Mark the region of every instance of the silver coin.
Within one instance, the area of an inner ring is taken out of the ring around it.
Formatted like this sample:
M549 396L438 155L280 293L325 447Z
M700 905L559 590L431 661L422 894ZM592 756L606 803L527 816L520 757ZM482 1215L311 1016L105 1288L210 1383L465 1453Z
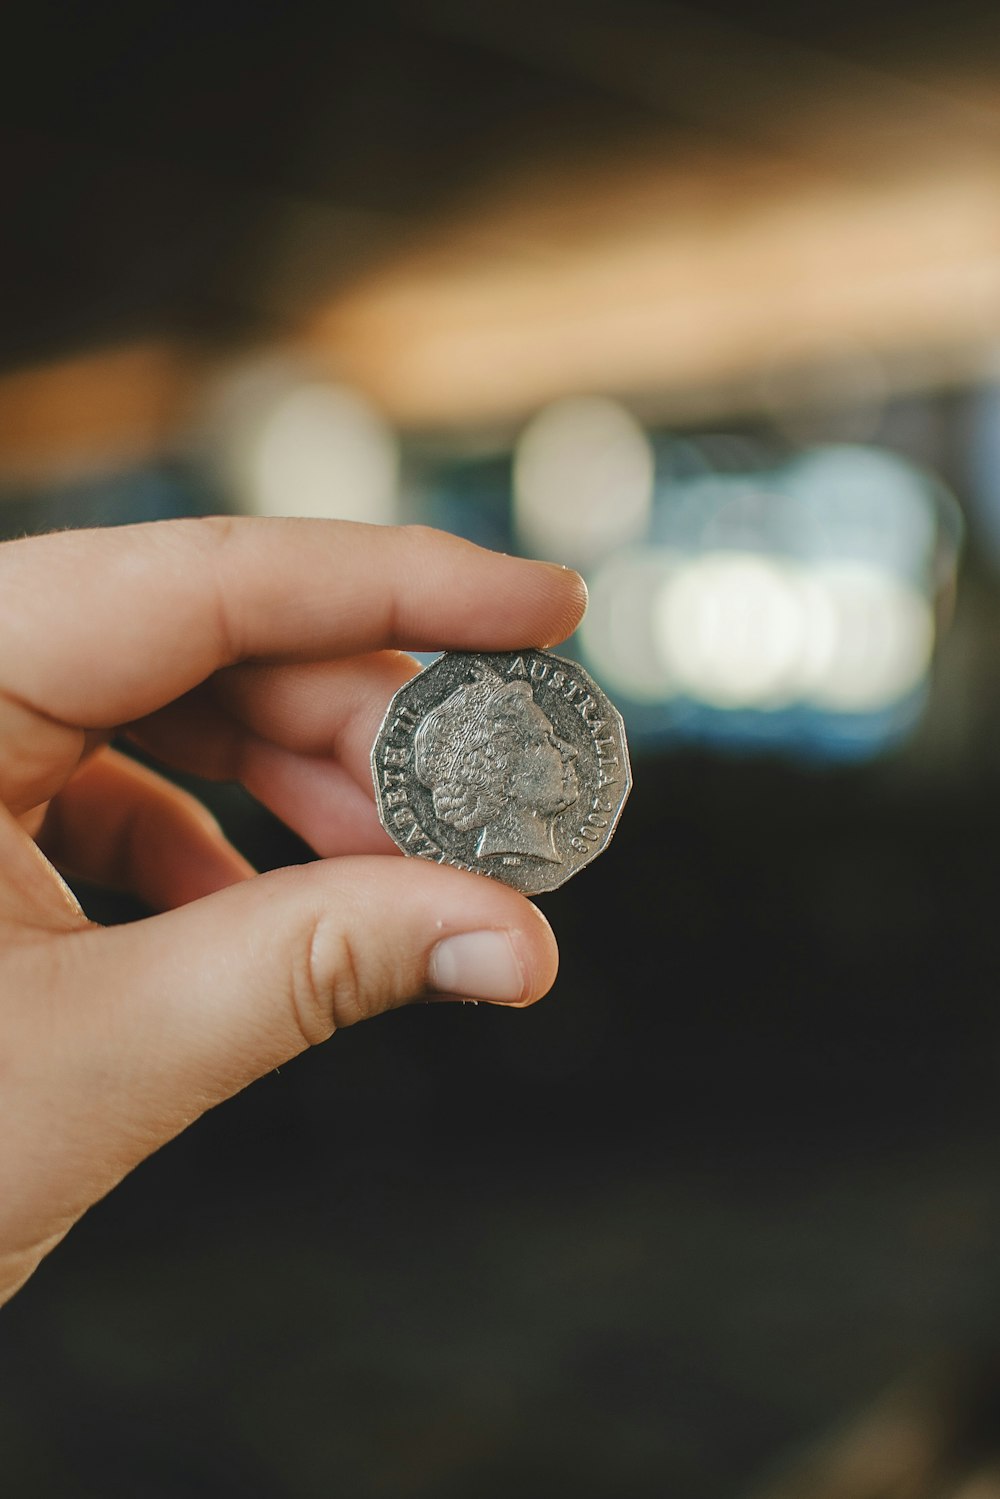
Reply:
M557 888L602 852L610 840L631 787L630 765L622 717L589 675L576 663L536 648L504 653L446 653L401 688L392 699L372 751L373 780L381 824L404 853L486 874L529 895Z

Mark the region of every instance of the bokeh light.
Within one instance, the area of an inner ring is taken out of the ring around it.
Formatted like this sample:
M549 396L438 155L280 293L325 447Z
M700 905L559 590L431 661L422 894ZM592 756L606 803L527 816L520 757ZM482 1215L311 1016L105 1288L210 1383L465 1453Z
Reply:
M844 562L811 567L748 553L710 553L681 567L664 586L655 606L660 643L678 689L714 707L773 709L800 702L839 712L870 712L891 706L917 688L927 672L934 636L933 616L927 600L911 585L863 563Z
M211 423L213 458L239 510L261 515L331 518L386 524L398 520L399 463L398 442L386 422L359 393L318 376L313 370L276 360L240 371L227 382L216 402Z
M804 599L798 576L789 566L773 558L746 552L720 552L689 560L665 586L655 604L655 623L661 648L682 691L715 707L783 707L797 695L806 630Z
M523 431L516 449L514 468L514 522L519 541L526 552L580 566L592 563L614 549L646 535L652 505L654 472L653 448L641 425L618 403L603 397L567 398L544 409Z
M876 753L913 728L925 697L935 640L937 597L953 582L962 525L955 499L935 478L890 451L851 444L816 447L774 465L699 472L696 464L661 475L646 537L611 552L589 570L592 605L578 636L585 658L609 689L621 697L631 727L647 739L685 737L819 754Z
M820 606L812 613L811 654L804 656L806 696L817 705L844 712L863 712L881 709L901 700L920 685L929 669L935 634L932 604L913 584L862 562L825 563L812 572L812 596Z
M775 480L813 522L819 549L827 556L868 561L900 576L923 580L933 559L936 532L947 492L922 471L889 451L859 445L830 445L807 451L785 465Z
M589 581L590 603L579 632L580 643L597 676L640 703L655 703L671 696L676 689L676 676L661 646L656 627L657 601L682 559L676 553L664 548L646 546L615 553L595 569Z

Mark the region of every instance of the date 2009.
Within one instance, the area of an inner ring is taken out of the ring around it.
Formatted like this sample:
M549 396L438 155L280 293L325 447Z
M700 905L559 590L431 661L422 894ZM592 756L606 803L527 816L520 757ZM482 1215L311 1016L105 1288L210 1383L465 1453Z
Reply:
M577 833L570 841L572 848L579 852L586 852L590 844L597 842L609 825L609 816L614 812L610 800L598 796L593 797L592 808Z

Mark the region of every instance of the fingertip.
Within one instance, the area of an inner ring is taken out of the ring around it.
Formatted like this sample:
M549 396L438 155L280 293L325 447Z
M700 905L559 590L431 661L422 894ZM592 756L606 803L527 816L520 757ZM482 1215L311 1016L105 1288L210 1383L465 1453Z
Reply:
M559 619L558 630L551 638L540 642L543 648L558 644L571 635L579 625L586 612L589 601L589 593L585 579L575 570L560 564L546 563L547 568L558 575L563 611Z
M563 586L569 589L575 595L579 602L580 608L585 610L589 596L587 584L582 574L568 565L563 563L547 561L543 564L556 573L562 582Z
M537 906L526 900L527 919L520 938L528 950L529 971L533 981L524 1004L532 1004L547 994L555 983L559 966L559 952L556 937L548 920Z

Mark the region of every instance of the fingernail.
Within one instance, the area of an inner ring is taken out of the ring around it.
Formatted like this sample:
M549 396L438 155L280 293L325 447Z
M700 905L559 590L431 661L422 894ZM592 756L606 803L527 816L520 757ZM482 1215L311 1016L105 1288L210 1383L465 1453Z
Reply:
M525 977L508 933L500 931L480 931L456 935L440 941L431 952L428 970L428 983L439 992L507 1003L520 1001L525 996Z

